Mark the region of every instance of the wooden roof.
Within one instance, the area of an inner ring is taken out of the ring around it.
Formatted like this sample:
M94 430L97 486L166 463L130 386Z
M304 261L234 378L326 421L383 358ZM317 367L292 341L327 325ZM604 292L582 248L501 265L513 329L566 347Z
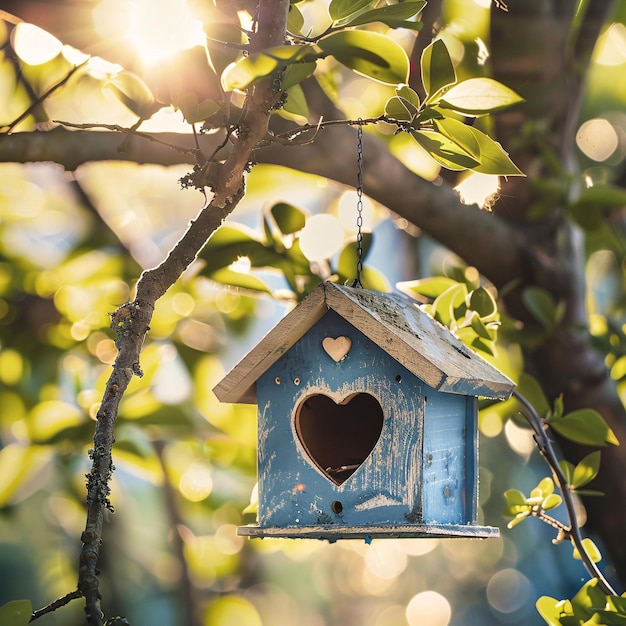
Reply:
M256 403L256 381L310 329L331 309L340 315L417 377L436 390L472 396L507 399L515 386L511 380L463 344L445 327L420 310L417 302L404 294L383 293L338 285L328 282L320 285L269 332L212 390L221 402Z

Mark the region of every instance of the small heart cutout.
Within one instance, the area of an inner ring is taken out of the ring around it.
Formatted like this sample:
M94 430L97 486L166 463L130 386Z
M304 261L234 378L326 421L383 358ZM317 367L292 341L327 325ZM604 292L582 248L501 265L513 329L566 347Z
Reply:
M295 414L295 426L298 437L313 464L330 480L340 486L357 470L370 454L378 442L383 426L383 411L381 405L372 395L365 393L357 393L345 399L339 404L327 396L320 394L311 395L300 403Z
M322 344L324 350L335 362L339 362L345 358L351 349L351 342L350 338L344 336L340 336L336 338L327 337L323 339Z

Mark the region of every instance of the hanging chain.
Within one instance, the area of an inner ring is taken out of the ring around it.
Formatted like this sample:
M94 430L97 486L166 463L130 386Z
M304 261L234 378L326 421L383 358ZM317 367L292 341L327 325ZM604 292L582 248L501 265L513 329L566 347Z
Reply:
M353 284L354 287L362 287L361 280L361 275L363 268L363 234L362 230L363 224L363 155L363 131L361 118L358 119L357 138L357 218L356 222L357 226L357 234L356 245L357 257L356 278Z

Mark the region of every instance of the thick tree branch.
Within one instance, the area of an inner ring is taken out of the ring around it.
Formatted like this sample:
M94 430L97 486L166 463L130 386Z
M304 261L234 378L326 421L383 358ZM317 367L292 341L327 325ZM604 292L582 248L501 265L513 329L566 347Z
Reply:
M436 239L473 265L500 287L520 277L528 264L545 265L545 256L533 256L534 250L519 233L503 220L474 206L461 204L458 194L445 182L438 186L412 173L373 137L365 135L364 140L364 192ZM87 131L69 131L59 128L47 133L17 133L9 137L0 135L0 161L54 161L71 170L88 161L109 160L129 160L134 162L164 164L193 163L193 157L135 136L128 143L126 152L119 154L116 149L122 141L121 134ZM299 170L326 177L347 185L355 185L354 163L336 146L355 146L357 132L348 125L322 129L315 142L304 146L287 147L277 143L254 152L255 162L292 167L296 163ZM160 133L156 137L162 142L192 149L193 138L182 135ZM202 151L208 153L218 145L219 140L214 135L200 138ZM550 263L544 270L550 272Z

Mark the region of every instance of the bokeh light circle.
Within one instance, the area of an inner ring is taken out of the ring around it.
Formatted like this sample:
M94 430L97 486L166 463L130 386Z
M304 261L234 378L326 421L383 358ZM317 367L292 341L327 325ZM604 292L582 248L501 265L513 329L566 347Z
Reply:
M532 583L524 574L514 569L508 568L496 572L491 578L488 583L486 591L488 601L491 606L499 612L508 614L513 613L519 610L532 600L535 594Z
M312 216L308 219L300 237L300 247L305 257L311 261L321 261L329 258L339 250L343 242L343 229L338 219L332 215L324 214Z
M601 118L589 119L581 125L576 135L576 143L579 149L589 158L595 161L600 162L606 161L615 151L619 144L619 139L616 130L607 119Z
M406 608L406 618L409 626L447 626L450 621L452 613L450 604L444 596L432 590L428 590L417 594L410 600Z

